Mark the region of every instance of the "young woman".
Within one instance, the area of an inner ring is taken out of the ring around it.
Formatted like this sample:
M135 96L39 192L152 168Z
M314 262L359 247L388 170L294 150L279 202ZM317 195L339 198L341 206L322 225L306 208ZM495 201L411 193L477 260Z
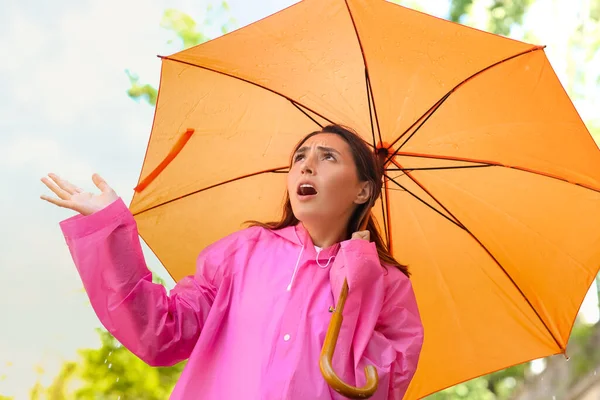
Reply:
M346 383L361 387L365 383L364 366L374 365L379 375L379 387L372 399L401 399L415 373L423 340L423 329L407 269L391 257L370 214L370 209L382 190L382 171L372 150L352 130L332 124L308 135L294 148L288 177L285 207L280 222L266 223L255 222L203 249L197 258L195 274L181 280L168 295L163 286L153 283L142 254L135 221L124 203L102 178L95 174L92 178L101 194L87 193L53 174L41 179L58 197L41 196L45 201L77 211L78 215L61 222L61 228L92 305L102 324L127 348L147 363L154 366L168 366L187 359L188 363L172 394L171 399L295 399L337 399L342 397L328 386L320 371L319 357L331 316L330 307L335 305L345 277L349 287L342 326L333 360L333 368ZM369 220L364 231L359 228L365 214Z

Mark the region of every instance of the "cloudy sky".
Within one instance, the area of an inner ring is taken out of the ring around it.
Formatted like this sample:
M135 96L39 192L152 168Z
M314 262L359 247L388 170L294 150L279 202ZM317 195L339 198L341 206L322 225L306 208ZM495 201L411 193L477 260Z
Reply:
M38 365L46 370L41 382L47 385L63 360L73 359L77 348L96 346L98 342L94 329L99 324L88 302L57 224L73 213L56 208L38 199L45 190L39 179L48 172L53 171L88 189L94 189L90 179L92 172L100 172L128 204L138 176L152 122L153 109L145 103L132 101L126 94L129 83L125 69L138 73L142 80L157 86L161 63L155 56L170 54L180 49L177 42L169 44L173 34L160 28L160 21L165 8L176 8L201 21L208 0L58 0L50 2L35 0L0 0L0 176L2 183L0 197L0 394L24 397L37 378L33 368ZM545 44L556 44L549 56L562 77L566 70L560 51L565 42L553 21L562 16L562 23L576 20L576 7L557 8L551 0L529 19L528 25ZM290 0L229 0L231 15L239 27L277 11L296 1ZM426 11L442 17L447 11L447 0L428 0ZM584 117L589 119L599 104L597 93L594 100L577 105ZM146 252L151 269L172 284L162 268L150 253Z

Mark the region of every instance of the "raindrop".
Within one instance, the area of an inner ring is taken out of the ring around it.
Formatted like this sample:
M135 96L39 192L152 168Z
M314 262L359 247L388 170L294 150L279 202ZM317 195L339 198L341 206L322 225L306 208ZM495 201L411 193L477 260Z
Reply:
M552 397L552 400L556 400L556 396L554 394Z
M594 376L596 376L596 369L594 372Z
M109 357L112 353L112 352L111 350L108 354Z
M108 367L110 370L112 366L112 364L109 364Z
M105 359L104 362L105 365L107 363L107 359Z
M117 400L120 400L121 398L121 396L118 396Z
M119 382L120 378L118 377L117 376L116 382Z

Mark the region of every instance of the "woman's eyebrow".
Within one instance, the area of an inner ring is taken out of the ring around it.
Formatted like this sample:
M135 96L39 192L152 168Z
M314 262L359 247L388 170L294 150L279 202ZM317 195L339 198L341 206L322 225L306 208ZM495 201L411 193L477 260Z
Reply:
M324 146L317 146L317 150L318 150L322 152L330 152L338 154L340 154L340 152L333 148ZM303 146L296 151L295 154L304 153L311 148L308 146Z
M317 149L323 152L330 152L338 154L340 154L340 152L333 148L329 147L322 146L318 146Z

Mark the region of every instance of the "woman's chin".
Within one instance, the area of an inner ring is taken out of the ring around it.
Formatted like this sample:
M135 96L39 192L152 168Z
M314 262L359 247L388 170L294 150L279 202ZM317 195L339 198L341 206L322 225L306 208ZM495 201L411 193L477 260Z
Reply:
M298 212L294 212L294 214L298 220L304 224L313 224L316 222L322 221L323 219L323 215L319 213L308 211L310 210L302 210Z

